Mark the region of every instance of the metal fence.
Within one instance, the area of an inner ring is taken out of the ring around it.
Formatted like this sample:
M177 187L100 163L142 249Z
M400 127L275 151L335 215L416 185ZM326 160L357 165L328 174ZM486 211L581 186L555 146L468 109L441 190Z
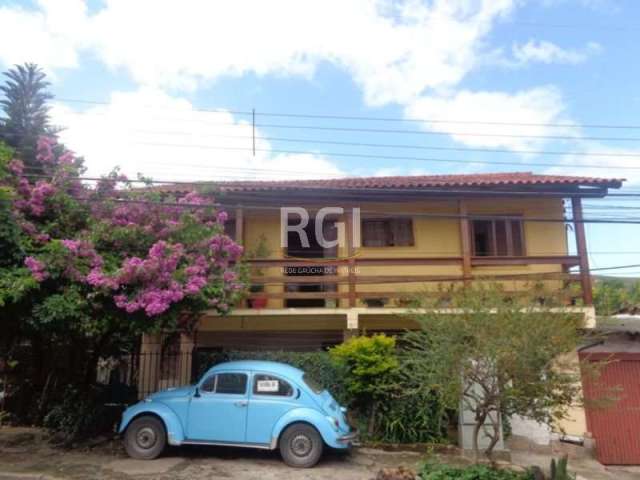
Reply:
M98 383L113 385L125 385L135 390L138 399L143 398L154 392L168 388L191 384L193 379L197 376L197 366L192 352L166 351L146 351L133 353L117 357L111 357L100 361L98 366L97 379Z

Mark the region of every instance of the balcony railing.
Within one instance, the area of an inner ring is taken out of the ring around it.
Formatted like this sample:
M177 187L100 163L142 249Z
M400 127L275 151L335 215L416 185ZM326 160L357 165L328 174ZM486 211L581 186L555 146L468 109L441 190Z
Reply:
M565 302L569 304L590 303L589 297L581 286L583 274L569 273L569 269L580 265L580 256L527 256L523 257L471 257L471 267L544 265L562 268L557 271L541 273L522 273L488 274L474 268L471 275L457 274L429 274L429 267L454 266L456 270L464 271L462 257L432 257L364 258L356 257L337 259L304 259L294 258L272 259L255 259L250 262L252 269L251 283L269 286L264 292L249 294L250 299L262 298L282 300L285 305L287 300L335 300L344 306L356 307L359 299L395 299L397 304L417 293L424 292L424 284L454 284L460 282L467 284L483 281L492 282L517 281L532 285L539 282L560 281L564 287L579 285L575 288L557 288L565 292ZM360 273L360 267L389 267L390 274L370 274ZM398 274L398 267L424 267L425 274ZM318 285L317 291L292 291L296 286ZM261 271L273 271L276 267L281 269L280 274L255 274ZM414 289L394 288L403 284L410 284ZM321 269L325 274L312 274ZM306 274L290 274L306 270ZM371 291L371 285L378 288Z

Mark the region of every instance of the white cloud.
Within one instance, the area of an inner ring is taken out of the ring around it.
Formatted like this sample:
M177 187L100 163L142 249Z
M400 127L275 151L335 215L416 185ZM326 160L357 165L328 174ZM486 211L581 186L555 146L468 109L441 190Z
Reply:
M434 175L435 173L431 170L423 168L417 168L409 169L405 166L398 166L396 167L392 167L380 168L376 170L372 173L369 173L368 176L378 177L401 176L406 175L415 176L419 176Z
M640 149L613 147L595 141L581 140L574 145L571 153L559 158L558 165L547 169L544 173L563 175L576 175L576 171L582 176L613 178L619 178L626 179L625 187L640 188L640 162ZM609 156L599 155L603 153L613 154Z
M142 86L138 93L114 94L112 105L90 109L95 115L84 117L72 114L69 108L58 107L56 121L69 127L62 138L101 168L120 163L124 152L135 163L154 157L162 160L193 159L224 167L222 152L204 148L169 146L165 144L202 144L206 133L225 131L225 127L196 127L193 121L204 116L194 112L190 103L159 92L161 88L192 89L225 76L259 75L312 76L319 65L329 63L348 72L361 90L369 107L395 103L405 106L406 116L444 120L488 121L507 123L571 123L559 91L552 87L540 87L513 93L458 90L462 81L474 68L485 64L497 51L500 59L517 66L533 62L577 64L601 49L596 43L577 50L564 49L550 42L533 40L512 47L511 58L505 61L500 49L490 45L487 37L496 23L508 19L519 0L322 0L294 0L213 2L204 0L106 0L90 13L83 0L39 0L37 8L29 10L16 6L0 7L0 62L7 64L34 60L50 70L78 65L80 53L88 53L114 69L126 71ZM451 138L466 145L518 149L538 147L546 143L544 138L516 138L520 135L543 136L551 132L545 125L532 126L425 123L422 128L451 134ZM327 173L336 167L315 154L308 157L280 156L264 152L250 158L243 152L226 151L224 158L247 168L257 162L271 165L296 165L309 161ZM152 104L157 100L184 112L185 119L162 119L136 103L145 98ZM190 132L180 135L130 133L141 125ZM580 136L579 129L553 129L553 133ZM157 176L161 176L160 164L144 165ZM237 144L239 140L217 138L216 144ZM140 144L149 139L164 146ZM228 123L242 123L229 115ZM182 174L165 170L165 175Z
M556 63L572 64L573 65L585 62L589 58L594 55L601 53L602 48L597 42L589 42L583 49L564 49L553 43L548 41L542 41L530 40L524 44L514 44L512 48L513 61L509 62L515 66L520 66L535 62L547 64Z
M204 81L211 81L223 76L239 76L247 73L309 76L320 63L328 62L346 70L363 90L366 101L372 105L407 101L429 88L454 86L473 68L486 36L495 22L510 13L515 0L435 0L427 4L418 0L395 2L391 0L306 0L212 2L199 0L136 0L107 0L102 8L90 15L80 0L57 1L41 0L39 10L29 11L7 6L1 10L4 24L11 24L11 36L0 32L0 59L6 63L33 60L51 67L68 67L76 64L78 51L87 49L113 68L124 68L140 83L149 86L192 88Z
M120 166L123 172L134 178L139 171L158 180L203 180L265 179L329 177L343 174L336 166L322 156L310 154L290 155L273 153L270 142L260 139L262 133L257 130L256 155L252 154L252 128L246 121L236 119L229 112L209 113L196 111L187 100L174 97L155 89L143 88L134 92L115 92L109 104L92 107L82 113L75 111L64 105L56 104L51 112L54 123L68 127L60 133L61 140L70 148L87 159L88 177L108 173L115 166Z
M39 0L39 10L29 10L16 6L8 6L0 7L0 60L7 65L26 62L35 62L50 71L55 68L68 68L78 66L78 50L85 46L87 28L86 6L82 0Z
M426 130L441 132L449 132L451 137L458 142L473 147L504 148L517 150L539 148L549 140L541 137L552 135L579 137L579 131L571 127L555 128L548 127L550 123L571 125L574 123L566 116L564 103L560 93L555 87L547 86L517 92L512 94L503 92L469 91L465 90L446 96L424 96L409 104L405 110L406 117L412 118L438 121L433 123L424 122L420 125Z
M163 2L111 0L92 20L96 51L110 66L126 68L140 83L167 86L193 86L199 81L215 79L224 75L240 75L250 72L260 75L310 75L321 62L329 62L346 69L363 89L366 101L373 106L393 101L402 102L428 88L456 84L472 67L482 39L496 19L510 11L513 0L455 1L436 0L431 7L419 1L409 0L398 4L388 1L352 0L345 2L340 0L259 2L239 0L233 2L167 1ZM139 21L153 11L149 22Z

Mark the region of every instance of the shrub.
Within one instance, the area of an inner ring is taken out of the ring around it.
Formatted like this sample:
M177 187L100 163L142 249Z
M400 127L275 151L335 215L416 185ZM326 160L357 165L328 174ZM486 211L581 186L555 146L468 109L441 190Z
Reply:
M395 374L399 365L395 350L395 338L381 334L369 337L365 336L355 337L329 350L330 357L343 376L347 392L352 395L354 405L369 418L367 433L372 436L376 432L378 411L382 403L389 400L398 387L395 382Z
M423 465L419 476L423 480L533 480L533 475L529 472L516 472L511 470L501 469L497 469L484 465L477 465L462 467L457 467L441 464L428 464Z
M81 389L75 386L69 386L57 403L50 408L44 418L43 424L54 436L60 442L67 445L103 434L113 433L124 407L107 403L110 399L110 391L108 387L102 386L91 386L86 389Z
M434 393L419 392L411 393L406 390L403 383L399 383L400 391L398 398L391 398L381 404L378 416L378 431L375 436L386 442L399 443L444 443L447 438L447 428L449 424L449 413L440 398Z
M268 351L230 351L216 352L198 351L196 359L199 379L207 369L216 364L227 361L238 360L262 360L279 362L289 364L302 370L329 391L340 403L347 404L351 403L351 398L345 387L344 380L331 360L328 353L322 351L310 352Z
M366 429L369 418L369 411L366 405L356 410L357 402L352 385L349 389L351 374L344 364L335 360L336 350L346 360L346 352L357 351L360 366L366 363L363 358L371 359L374 355L364 355L362 346L375 342L379 345L375 349L384 352L383 358L395 357L395 347L389 348L388 345L394 345L394 338L377 336L373 342L364 337L359 337L357 342L351 341L348 347L340 346L332 350L331 354L323 351L307 352L273 351L208 351L198 350L195 354L195 361L198 379L212 366L222 362L234 360L263 360L287 363L302 370L317 382L329 390L340 404L350 406L350 413L354 415L351 420ZM388 375L385 381L394 388L381 398L376 417L375 428L368 437L372 440L397 443L441 442L445 439L448 422L447 413L439 398L434 395L421 392L415 394L395 376ZM361 375L361 381L380 381L382 369L377 376ZM375 370L368 367L358 372ZM367 395L363 395L360 401L365 402ZM369 386L363 384L363 390L369 390ZM357 355L350 353L348 357L352 359ZM391 365L397 364L392 360Z

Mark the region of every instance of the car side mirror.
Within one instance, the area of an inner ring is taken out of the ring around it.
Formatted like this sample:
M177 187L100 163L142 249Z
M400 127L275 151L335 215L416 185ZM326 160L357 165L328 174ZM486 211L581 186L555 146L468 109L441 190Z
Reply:
M201 396L199 390L198 386L197 388L196 386L195 391L193 397L195 398L199 398Z

